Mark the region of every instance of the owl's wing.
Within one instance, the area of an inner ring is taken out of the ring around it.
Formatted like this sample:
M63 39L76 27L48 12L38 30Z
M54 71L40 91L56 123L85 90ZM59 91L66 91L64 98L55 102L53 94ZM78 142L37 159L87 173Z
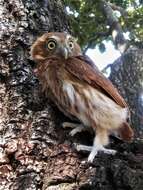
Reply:
M98 70L100 70L98 68L92 60L86 55L82 55L78 56L75 58L79 59L85 63L91 66L93 69Z
M86 82L94 88L98 89L100 91L105 94L112 99L119 105L122 107L127 107L127 105L125 101L119 93L118 91L113 85L110 81L110 80L105 77L97 68L92 66L94 63L85 56L81 56L79 57L73 57L68 59L65 65L66 70L79 79Z

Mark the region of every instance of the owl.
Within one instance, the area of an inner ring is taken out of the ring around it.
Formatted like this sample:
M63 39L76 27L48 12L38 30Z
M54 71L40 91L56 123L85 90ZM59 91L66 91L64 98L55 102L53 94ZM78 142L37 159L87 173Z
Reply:
M95 132L95 136L93 140L93 146L90 146L79 144L76 147L78 151L83 151L81 150L89 151L88 162L93 162L94 159L98 152L102 151L107 154L114 154L117 152L114 150L106 148L109 142L109 135L112 133L117 133L120 137L122 139L126 141L131 141L133 137L133 131L128 122L129 113L129 109L125 101L110 81L100 72L92 61L86 56L82 54L80 47L72 36L66 33L54 32L46 33L37 39L31 48L31 54L32 58L37 64L37 75L41 83L43 90L48 97L48 93L54 102L63 113L70 117L78 118L76 119L82 123L80 124L71 124L73 128L69 134L74 135L78 132L85 130L91 129ZM65 122L64 126L71 125Z

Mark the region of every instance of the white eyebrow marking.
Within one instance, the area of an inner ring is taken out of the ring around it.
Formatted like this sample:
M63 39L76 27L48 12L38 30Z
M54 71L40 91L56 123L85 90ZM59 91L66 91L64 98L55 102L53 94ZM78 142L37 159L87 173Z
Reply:
M54 35L49 38L52 38L56 40L59 41L60 39L58 36L54 36Z
M66 39L67 38L68 39L73 37L71 35L67 35Z

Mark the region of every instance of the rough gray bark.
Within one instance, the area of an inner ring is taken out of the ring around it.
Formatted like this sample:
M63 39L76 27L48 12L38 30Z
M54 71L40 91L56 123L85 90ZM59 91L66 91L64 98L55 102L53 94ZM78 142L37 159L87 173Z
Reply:
M134 129L136 133L136 136L143 138L143 49L134 48L130 48L111 66L111 73L110 78L112 81L118 88L128 103L131 111L131 122Z
M47 154L46 152L49 145L59 144L59 139L54 128L58 121L57 129L59 124L58 120L61 120L56 116L55 112L48 102L43 98L39 90L39 85L37 80L33 74L32 67L33 62L30 60L29 53L30 47L36 37L47 31L69 31L69 26L61 2L52 0L50 1L44 0L40 1L26 0L28 1L14 0L0 0L0 58L1 62L0 67L0 133L0 185L0 189L39 189L42 185L41 178L43 177L41 171L46 164L44 160Z
M117 60L115 62L111 67L111 73L110 78L111 80L119 90L128 103L131 113L131 123L135 131L136 136L143 138L143 49L131 46L131 48L129 45L123 34L123 31L120 24L118 19L115 15L113 9L117 10L121 12L121 14L125 14L122 9L120 9L114 5L104 0L102 0L100 4L102 9L103 13L107 19L107 22L110 27L110 31L116 48L122 53L122 56Z
M87 154L81 154L76 152L73 147L73 142L88 143L92 143L90 134L85 133L78 135L74 138L70 138L67 130L62 129L61 122L67 120L43 95L39 89L39 84L33 73L32 68L33 63L30 59L29 54L29 48L36 37L47 31L70 31L65 13L60 0L43 0L39 1L35 0L0 0L0 23L1 27L0 34L0 99L0 190L36 190L40 189L47 190L72 190L83 189L110 190L114 189L119 190L127 189L141 190L143 185L143 156L142 152L143 142L135 142L129 145L122 142L116 142L116 144L111 144L112 147L118 149L119 153L114 157L100 154L92 165L84 164L81 162L87 158Z

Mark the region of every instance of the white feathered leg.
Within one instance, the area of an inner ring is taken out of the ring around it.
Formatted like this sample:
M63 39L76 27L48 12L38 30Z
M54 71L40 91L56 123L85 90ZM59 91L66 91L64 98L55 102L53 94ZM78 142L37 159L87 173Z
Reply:
M108 131L104 129L99 128L98 130L97 128L96 134L96 138L95 136L94 141L92 149L88 157L88 162L93 162L94 159L98 152L102 151L103 152L107 154L112 154L112 155L116 154L116 151L111 149L106 149L104 146L108 144Z

